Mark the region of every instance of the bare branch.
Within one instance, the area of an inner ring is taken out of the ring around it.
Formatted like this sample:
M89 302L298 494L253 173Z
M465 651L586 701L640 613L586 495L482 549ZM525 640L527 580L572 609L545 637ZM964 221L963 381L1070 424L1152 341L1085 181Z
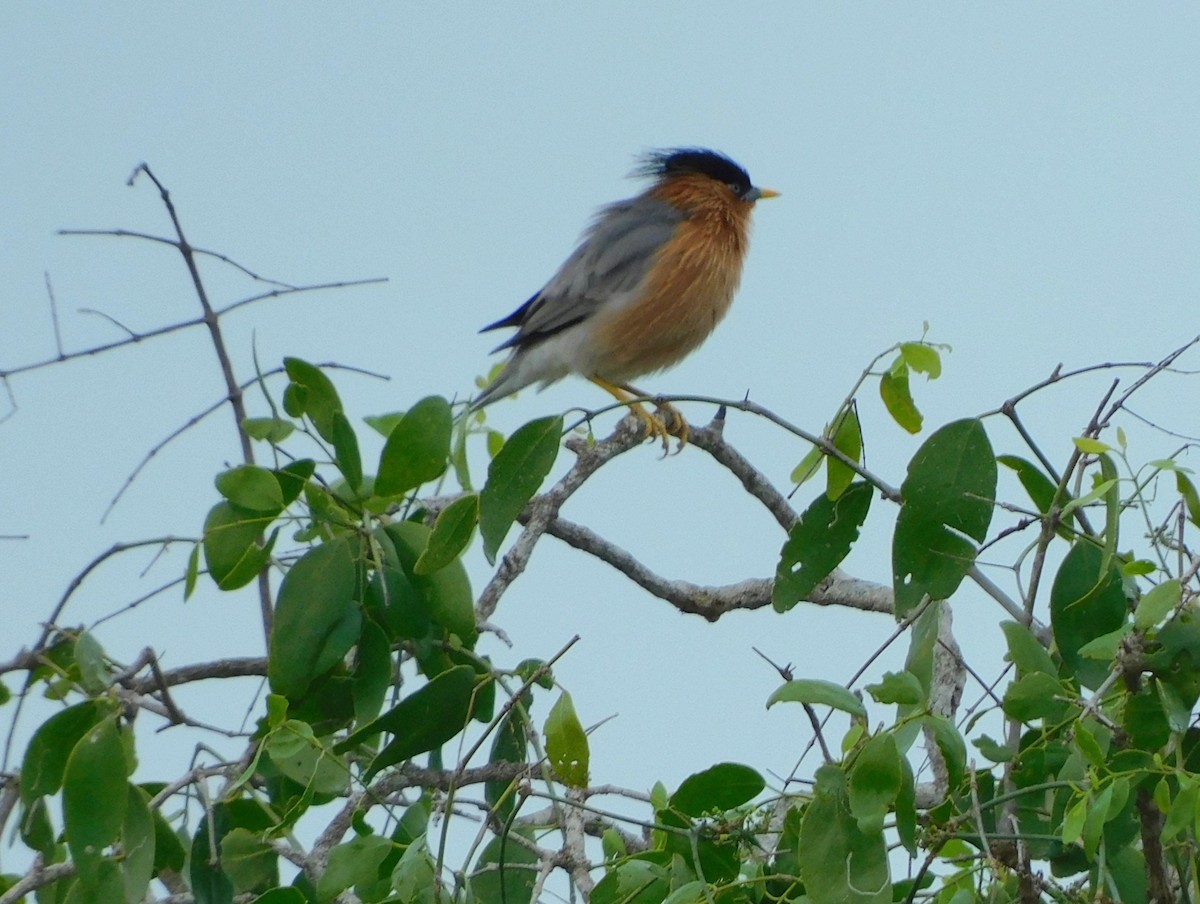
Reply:
M63 358L63 347L61 331L56 299L50 277L49 273L45 271L44 276L46 289L50 307L52 323L54 333L56 349L59 358Z

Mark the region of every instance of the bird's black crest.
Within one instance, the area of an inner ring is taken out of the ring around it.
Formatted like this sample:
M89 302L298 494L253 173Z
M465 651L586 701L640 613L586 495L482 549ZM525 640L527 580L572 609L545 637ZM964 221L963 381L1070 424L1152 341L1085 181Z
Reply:
M646 155L641 166L635 171L635 175L656 177L668 177L690 173L697 173L736 187L740 195L752 188L751 180L745 169L723 154L705 148L671 148L652 152Z

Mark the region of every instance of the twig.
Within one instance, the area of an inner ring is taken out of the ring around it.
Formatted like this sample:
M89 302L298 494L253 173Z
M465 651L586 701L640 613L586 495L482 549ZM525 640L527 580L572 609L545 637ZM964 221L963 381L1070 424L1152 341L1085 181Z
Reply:
M814 736L820 746L826 765L832 764L835 762L823 736L821 721L812 706L806 702L802 702L802 706L808 717L813 728Z
M50 307L52 324L55 340L56 350L60 359L63 355L63 347L61 331L56 299L49 272L45 271L44 277L48 300Z

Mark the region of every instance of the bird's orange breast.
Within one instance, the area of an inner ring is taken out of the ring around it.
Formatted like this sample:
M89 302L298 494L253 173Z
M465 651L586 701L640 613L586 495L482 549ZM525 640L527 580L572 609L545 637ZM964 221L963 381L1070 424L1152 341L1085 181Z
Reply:
M617 310L599 314L591 337L603 364L595 375L614 382L624 382L674 365L703 342L727 313L739 283L748 242L749 217L752 205L736 199L726 186L708 179L683 177L655 189L655 195L690 213L658 253L637 300Z

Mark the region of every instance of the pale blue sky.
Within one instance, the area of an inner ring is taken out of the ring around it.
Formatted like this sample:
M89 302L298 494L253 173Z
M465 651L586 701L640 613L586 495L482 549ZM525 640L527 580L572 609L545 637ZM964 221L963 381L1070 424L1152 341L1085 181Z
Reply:
M230 317L226 328L245 377L253 341L265 366L289 354L388 372L391 383L335 376L353 415L399 410L427 393L469 394L496 340L475 331L520 304L561 263L594 207L638 190L623 177L641 150L691 143L723 149L784 197L760 206L743 288L728 319L703 349L674 371L644 382L656 391L752 398L817 431L874 353L931 325L930 338L955 346L939 383L914 386L931 425L991 408L1055 366L1159 357L1197 332L1200 279L1200 7L1193 4L628 3L323 6L312 4L7 4L0 11L0 207L5 225L0 251L0 367L54 353L42 272L54 280L68 350L119 337L110 323L74 312L92 306L140 331L197 314L185 272L167 250L128 241L55 237L58 227L120 227L166 234L169 225L149 183L123 184L136 163L147 161L172 191L191 240L288 283L388 276L388 285L265 303ZM621 713L593 737L595 778L640 787L726 758L786 772L807 731L795 712L762 709L778 678L749 650L752 644L809 676L843 680L892 629L888 621L800 607L784 618L763 611L710 624L682 616L550 539L497 613L517 648L488 647L502 665L552 653L577 631L584 639L558 670L586 723ZM31 536L0 545L7 647L27 643L72 576L110 543L164 533L195 535L214 499L211 475L239 455L225 412L158 456L103 528L97 520L146 449L222 393L205 335L198 331L12 380L19 411L0 426L4 488L0 532ZM721 584L770 573L782 538L774 524L696 449L661 462L649 446L597 476L564 513L623 544L665 575ZM99 632L113 653L129 657L148 642L164 646L168 666L219 654L257 652L254 599L205 591L184 606L174 592ZM133 584L148 556L104 570L67 611L67 623L87 622L181 573L182 551ZM1046 396L1028 411L1061 456L1108 377ZM726 435L781 485L805 449L747 417L732 417ZM896 484L916 443L885 419L870 390L862 406L871 466ZM489 410L503 429L570 406L606 403L594 387L571 381ZM1146 413L1194 434L1195 382L1167 379L1145 400ZM863 578L889 581L886 506L850 567ZM1001 612L969 593L955 606L960 624L994 625ZM225 302L254 292L245 281L208 266L211 292ZM706 712L715 704L729 727L713 734ZM994 431L1001 451L1021 451L1003 430ZM477 587L487 576L481 559L471 560ZM650 738L658 755L648 761L637 751ZM1157 455L1174 444L1147 436Z

